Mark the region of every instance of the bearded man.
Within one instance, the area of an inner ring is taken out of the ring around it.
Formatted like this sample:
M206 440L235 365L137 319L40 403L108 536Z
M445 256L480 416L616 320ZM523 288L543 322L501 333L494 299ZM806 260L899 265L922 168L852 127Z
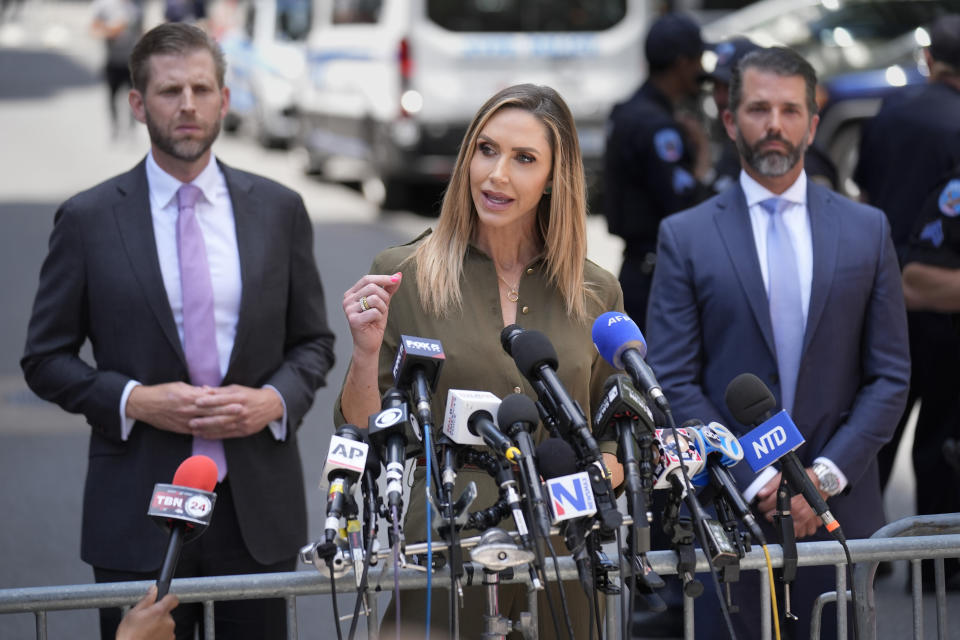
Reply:
M866 537L884 524L876 456L895 428L906 399L910 371L905 310L897 261L886 218L881 211L849 200L808 180L803 167L804 152L816 133L815 71L802 57L787 48L769 48L747 54L732 73L729 110L723 115L727 134L736 142L742 169L737 183L701 205L666 218L659 229L658 256L647 319L649 359L678 420L716 420L742 435L753 426L737 424L725 403L725 391L732 378L747 371L756 375L772 390L781 408L788 410L806 441L796 452L849 539ZM813 598L834 588L834 567L801 567L793 585L789 608L799 619L781 622L781 629L795 638L808 638ZM742 463L732 469L771 542L780 540L771 525L781 474L771 466L757 475ZM761 637L758 573L748 571L733 588L740 612L731 616L739 639ZM697 600L696 638L728 638L716 596L708 593ZM831 539L803 496L794 496L790 506L797 539ZM824 638L836 632L836 624L823 620ZM787 605L780 594L781 614Z
M224 165L210 152L229 103L222 52L204 31L184 23L158 25L139 40L131 56L130 104L136 118L147 125L152 149L136 167L68 200L58 209L33 309L22 366L28 385L37 395L85 417L91 428L81 539L81 558L92 565L97 582L157 579L168 538L146 515L155 482L170 482L179 464L192 453L212 457L218 468L217 501L210 526L197 541L183 547L175 578L294 570L297 551L307 537L305 492L295 433L333 362L333 336L326 323L323 292L313 255L312 227L300 196L274 182ZM227 638L284 638L285 606L283 599L216 603L216 633ZM181 605L174 610L178 638L191 638L203 615L200 603ZM119 608L101 610L101 637L113 638L120 620ZM88 339L92 348L92 363L78 353Z

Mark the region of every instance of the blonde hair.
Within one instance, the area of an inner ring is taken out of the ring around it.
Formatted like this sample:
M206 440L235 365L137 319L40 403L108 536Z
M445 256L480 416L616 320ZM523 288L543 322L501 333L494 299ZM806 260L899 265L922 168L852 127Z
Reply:
M439 317L462 306L460 283L465 255L478 223L470 186L470 166L480 132L491 118L502 109L517 108L532 113L545 127L552 154L552 192L542 197L537 210L537 231L544 248L544 259L549 282L555 286L564 300L568 315L580 320L586 319L586 297L597 298L590 284L584 282L584 261L586 257L586 192L582 159L573 116L561 96L551 87L522 83L505 89L488 99L476 114L465 135L443 200L436 230L426 238L410 258L417 266L416 277L422 308Z

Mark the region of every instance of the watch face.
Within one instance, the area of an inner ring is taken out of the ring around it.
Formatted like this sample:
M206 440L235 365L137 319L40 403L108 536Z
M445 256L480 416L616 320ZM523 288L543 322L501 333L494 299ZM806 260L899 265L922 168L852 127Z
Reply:
M823 491L830 495L834 495L839 487L839 481L835 474L830 469L824 465L818 465L815 472Z

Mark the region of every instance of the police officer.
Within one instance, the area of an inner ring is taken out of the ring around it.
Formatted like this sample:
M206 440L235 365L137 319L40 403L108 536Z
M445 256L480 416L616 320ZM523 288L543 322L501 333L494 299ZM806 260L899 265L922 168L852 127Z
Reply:
M952 319L955 336L960 335L960 165L933 192L922 208L914 234L905 256L903 274L904 293L908 309L932 311ZM960 384L943 390L942 411L944 418L936 438L926 438L914 444L913 457L917 485L934 489L917 496L919 510L922 504L925 513L954 512L960 502ZM947 568L948 588L960 588L959 568L955 560L947 559ZM945 346L944 363L952 362L955 369L960 362L960 349L956 340ZM931 571L924 570L924 587L930 589L932 580Z
M719 194L738 180L741 169L740 157L735 144L729 137L722 123L722 113L727 109L729 101L729 86L734 68L745 55L762 47L745 37L735 37L713 46L713 51L716 56L715 68L705 74L712 84L712 95L717 111L716 126L712 129L711 136L715 161L714 166L712 188ZM836 191L838 178L837 169L829 156L814 144L808 145L804 158L804 169L809 179Z
M605 163L605 201L609 231L627 241L620 276L626 312L643 328L645 320L647 300L654 265L657 233L660 220L670 214L694 205L713 193L703 182L710 169L710 151L705 132L689 117L684 119L676 113L681 105L697 96L702 75L701 57L704 47L699 28L693 20L683 14L665 14L653 23L646 38L645 51L649 69L649 78L632 97L614 107L609 121Z
M890 221L892 237L902 264L922 204L944 176L960 163L960 15L950 14L938 18L930 28L930 46L923 52L930 71L928 83L914 93L886 102L876 117L864 126L859 163L853 177L862 190L864 199L885 211ZM880 452L880 481L885 486L888 480L901 434L915 400L922 399L913 448L916 478L917 513L922 514L960 511L960 496L944 490L944 484L932 470L943 468L942 444L951 434L960 379L958 360L960 342L948 314L928 311L913 311L908 314L912 368L910 393L905 414L892 441Z

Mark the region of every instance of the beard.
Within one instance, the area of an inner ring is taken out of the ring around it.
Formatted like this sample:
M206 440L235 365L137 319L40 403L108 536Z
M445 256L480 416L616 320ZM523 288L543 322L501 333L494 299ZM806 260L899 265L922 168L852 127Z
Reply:
M752 145L748 144L738 126L735 142L738 152L748 165L761 175L767 177L778 177L784 175L796 166L803 156L809 144L809 132L805 133L799 144L795 146L779 135L769 135ZM778 150L760 151L762 145L772 141L782 142L786 149L785 153Z
M170 156L182 161L192 162L203 156L210 148L218 136L221 128L221 118L218 117L206 135L198 139L175 139L169 132L164 130L151 116L149 111L145 111L145 121L151 142L161 151Z

